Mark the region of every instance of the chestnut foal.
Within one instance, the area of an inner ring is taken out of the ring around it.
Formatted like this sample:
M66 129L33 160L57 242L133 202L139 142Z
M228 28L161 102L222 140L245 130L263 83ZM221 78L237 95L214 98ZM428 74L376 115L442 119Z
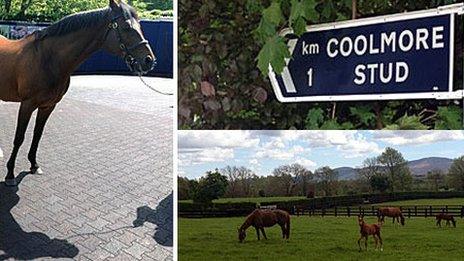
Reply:
M374 237L375 243L375 249L377 249L378 244L380 241L380 251L383 251L383 244L382 239L380 233L381 226L378 224L366 224L364 220L362 215L358 215L358 223L360 227L360 237L358 240L359 251L363 251L362 250L360 242L364 237L365 243L365 248L367 252L367 246L368 236L371 235Z
M454 215L444 214L446 213L441 213L436 215L436 225L440 227L441 227L441 222L442 220L446 220L446 226L450 226L450 221L452 222L454 227L456 227L456 222L453 216Z

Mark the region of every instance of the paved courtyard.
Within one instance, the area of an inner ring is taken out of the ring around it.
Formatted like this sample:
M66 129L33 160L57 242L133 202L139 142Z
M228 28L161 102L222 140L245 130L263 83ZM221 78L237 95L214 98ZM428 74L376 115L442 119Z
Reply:
M21 181L18 187L7 187L0 182L0 260L22 260L55 258L85 260L171 260L173 255L172 218L173 197L172 186L172 128L173 96L162 96L151 91L142 85L137 77L80 76L73 77L69 91L52 115L46 127L38 152L38 161L44 173L40 175L25 172L29 167L27 153L31 142L34 119L30 123L24 144L21 148L16 167L16 173ZM0 181L6 174L6 162L11 151L19 104L0 102ZM161 90L172 92L175 87L174 80L155 78L149 81Z

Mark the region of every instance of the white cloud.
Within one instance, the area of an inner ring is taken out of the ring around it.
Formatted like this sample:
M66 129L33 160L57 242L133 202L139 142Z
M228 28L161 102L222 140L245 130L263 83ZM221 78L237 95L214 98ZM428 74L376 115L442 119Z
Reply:
M295 163L297 163L309 169L313 170L317 165L316 163L311 160L310 160L306 158L305 158L300 157L296 159Z
M260 139L256 137L253 137L249 131L178 131L179 143L179 149L183 149L188 148L188 149L211 148L245 148L257 146L259 143Z
M189 166L201 164L205 163L218 162L224 162L234 158L234 150L229 148L208 148L204 149L182 149L179 154L179 166Z
M373 132L373 138L384 142L393 145L416 145L427 144L446 141L464 140L464 131L383 131L379 132Z

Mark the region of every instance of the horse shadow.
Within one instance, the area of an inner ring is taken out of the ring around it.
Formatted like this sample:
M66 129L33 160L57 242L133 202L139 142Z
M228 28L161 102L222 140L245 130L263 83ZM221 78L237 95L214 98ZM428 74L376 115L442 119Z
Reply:
M24 231L12 215L11 211L18 203L20 199L18 193L19 189L19 185L23 178L31 172L21 172L17 178L18 186L11 187L6 186L4 182L0 182L0 260L10 259L21 260L28 260L47 257L56 258L73 258L80 252L76 247L65 240L59 239L52 239L45 234L38 232L28 232Z
M137 218L133 222L133 227L138 227L143 226L144 223L147 222L157 225L153 238L160 245L173 247L173 192L161 201L155 209L153 209L148 206L137 207Z

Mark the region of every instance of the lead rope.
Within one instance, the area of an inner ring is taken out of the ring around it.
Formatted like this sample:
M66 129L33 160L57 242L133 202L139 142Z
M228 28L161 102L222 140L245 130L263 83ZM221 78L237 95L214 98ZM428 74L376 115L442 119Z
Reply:
M159 94L168 96L172 96L173 94L174 93L163 92L158 90L150 85L145 81L140 73L138 74L140 75L138 75L142 83L151 90Z

